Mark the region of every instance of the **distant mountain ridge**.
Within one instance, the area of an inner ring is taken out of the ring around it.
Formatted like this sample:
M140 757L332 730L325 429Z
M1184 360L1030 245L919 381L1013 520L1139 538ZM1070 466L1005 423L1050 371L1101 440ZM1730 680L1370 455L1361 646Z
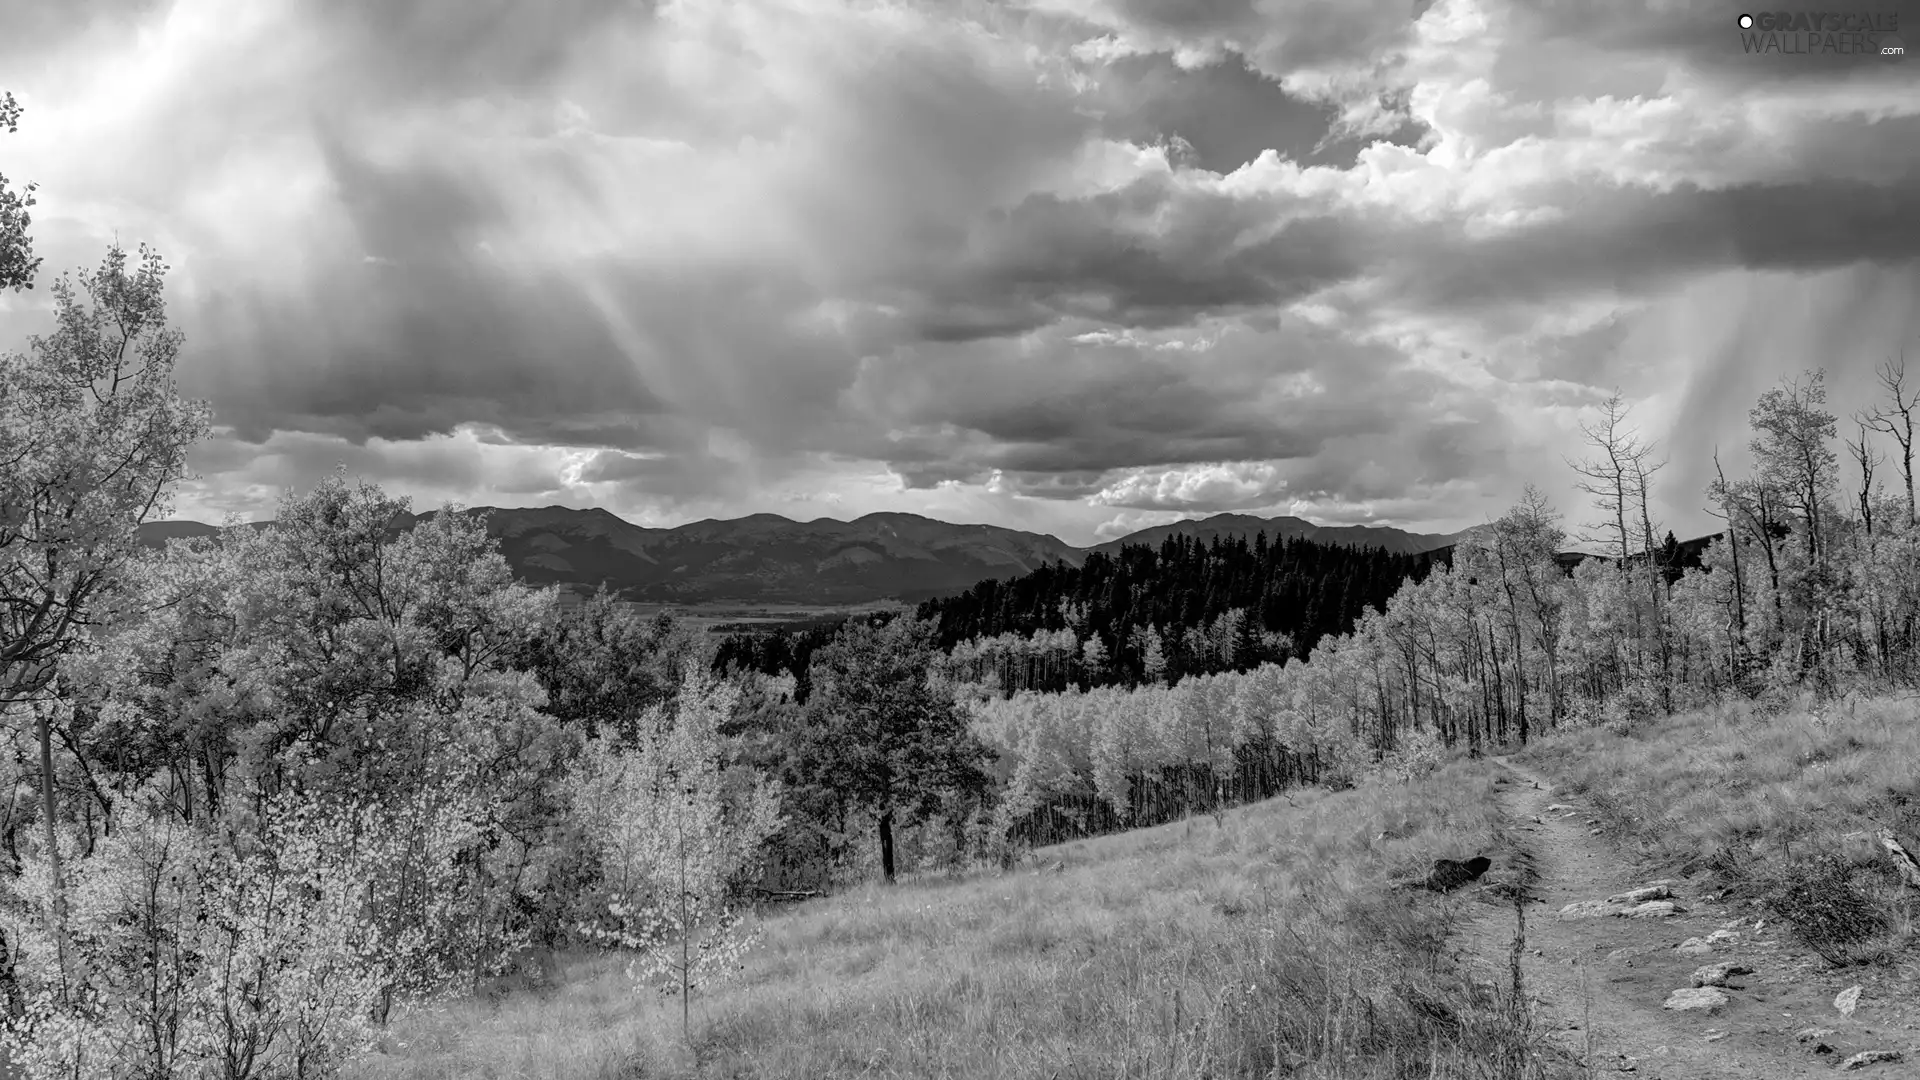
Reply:
M1365 525L1330 526L1319 525L1294 516L1267 518L1235 513L1223 513L1194 521L1184 521L1143 529L1095 546L1091 550L1114 552L1127 545L1147 544L1156 547L1168 537L1176 535L1199 535L1206 539L1240 537L1251 541L1258 533L1265 532L1270 539L1301 539L1316 543L1354 547L1378 547L1395 554L1416 554L1450 546L1476 530L1471 529L1449 534L1429 534L1411 533L1389 526Z
M1015 577L1055 561L1079 567L1091 551L1112 552L1127 544L1159 545L1170 535L1249 538L1264 530L1271 540L1294 538L1353 547L1380 547L1397 554L1416 554L1449 546L1465 534L1418 534L1383 526L1321 526L1297 517L1262 518L1241 514L1224 514L1149 528L1087 548L1074 547L1051 535L982 524L955 524L906 513L873 513L847 522L824 517L805 522L765 513L727 520L708 519L666 529L637 526L604 509L471 507L463 514L489 514L488 527L515 573L533 585L563 585L576 592L590 592L603 583L629 600L687 604L724 601L793 604L858 604L890 599L912 602L958 592L986 579ZM160 548L171 538L216 535L219 527L176 519L141 526L142 541ZM409 529L424 513L394 524Z

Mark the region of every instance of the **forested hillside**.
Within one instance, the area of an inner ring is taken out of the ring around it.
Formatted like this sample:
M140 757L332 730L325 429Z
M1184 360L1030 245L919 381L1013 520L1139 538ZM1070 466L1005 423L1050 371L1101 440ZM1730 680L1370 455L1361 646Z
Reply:
M1447 552L1407 555L1291 539L1271 544L1262 532L1250 544L1244 537L1216 538L1210 545L1185 536L1170 536L1156 549L1130 545L1113 554L1095 552L1079 569L1056 564L1008 581L983 581L959 596L923 602L918 613L939 623L942 644L974 678L996 677L1005 692L1179 680L1182 676L1248 668L1307 654L1323 636L1350 630L1364 610L1381 608L1406 581L1421 579Z
M1348 631L1365 610L1380 608L1408 579L1417 580L1451 556L1448 550L1410 555L1291 539L1270 544L1262 532L1250 544L1245 537L1215 537L1211 544L1190 536L1170 535L1156 549L1141 545L1090 554L1082 567L1057 562L1010 580L984 580L956 596L924 601L916 614L937 624L941 647L965 668L969 681L992 677L1004 692L1176 681L1185 675L1237 670L1306 654L1323 635ZM720 644L717 661L769 674L788 673L803 683L810 653L833 636L835 621L817 621L809 625L732 633Z
M972 685L1010 805L1025 807L1024 828L1043 836L1104 828L1261 795L1301 775L1338 782L1361 771L1427 759L1439 748L1521 744L1546 731L1603 724L1622 734L1659 716L1735 694L1775 708L1793 694L1912 686L1920 675L1920 527L1916 524L1910 451L1916 398L1891 364L1881 372L1889 399L1862 419L1900 446L1897 493L1874 481L1878 457L1865 442L1851 444L1859 471L1845 496L1822 373L1815 370L1766 392L1752 410L1754 474L1716 477L1705 495L1730 529L1707 542L1678 543L1646 514L1652 447L1626 427L1623 403L1610 400L1583 472L1600 513L1590 531L1610 557L1586 558L1568 575L1561 514L1534 488L1485 532L1458 545L1450 561L1405 582L1380 609L1364 609L1349 632L1327 634L1304 656L1235 674L1219 646L1244 636L1199 635L1221 674L1179 679L1168 664L1130 691L1004 694L1009 673L1019 689L1045 680L1027 674L1035 656L1070 659L1102 648L1089 623L1041 633L1036 640L958 638L946 662L952 678Z

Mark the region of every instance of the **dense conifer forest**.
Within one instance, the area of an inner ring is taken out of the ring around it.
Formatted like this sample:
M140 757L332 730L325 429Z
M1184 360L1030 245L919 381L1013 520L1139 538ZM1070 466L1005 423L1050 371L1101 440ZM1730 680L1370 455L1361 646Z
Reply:
M916 616L936 623L942 650L966 658L974 678L992 671L1005 693L1176 681L1185 675L1238 671L1307 654L1324 635L1348 632L1366 609L1380 610L1406 580L1422 580L1433 566L1451 559L1451 548L1412 556L1292 539L1272 543L1261 533L1250 543L1242 538L1169 537L1157 548L1129 544L1113 555L1095 551L1081 568L1055 563L1009 580L988 579L956 596L923 601ZM721 641L716 665L793 676L804 700L811 652L832 639L841 620L813 620L803 625L736 631Z
M951 652L973 641L976 652L996 638L1070 632L1083 643L1079 670L1067 676L1058 664L1038 673L1014 672L1006 688L1061 690L1064 685L1125 685L1247 668L1307 654L1324 635L1348 632L1365 609L1380 610L1405 581L1423 579L1433 564L1450 558L1450 549L1413 556L1291 539L1271 544L1263 532L1250 544L1243 538L1215 538L1210 544L1189 536L1168 537L1158 549L1131 544L1112 556L1096 551L1080 569L1057 564L1008 581L986 580L956 597L925 601L917 614L938 621L942 646Z

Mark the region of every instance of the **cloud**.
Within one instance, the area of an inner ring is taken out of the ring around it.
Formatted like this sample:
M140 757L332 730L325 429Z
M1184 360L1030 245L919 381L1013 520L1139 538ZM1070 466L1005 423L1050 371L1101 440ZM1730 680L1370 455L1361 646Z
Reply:
M1222 462L1181 468L1138 471L1114 481L1090 498L1101 505L1149 508L1173 508L1218 511L1240 510L1274 504L1287 487L1278 465L1272 462Z
M531 447L500 440L498 434L472 424L447 435L401 441L372 438L359 445L333 436L281 431L258 443L237 439L231 429L220 428L191 455L190 468L200 476L182 485L181 500L220 517L229 512L245 515L262 508L270 509L283 491L309 489L338 466L415 498L423 509L449 500L473 505L505 501L517 504L549 502L588 506L587 492L566 478L571 464L566 452L547 447Z
M1188 515L1176 512L1123 512L1095 526L1092 536L1095 543L1104 543L1144 529L1188 519Z
M212 400L222 427L181 506L266 511L281 485L309 483L338 461L428 498L597 503L647 522L748 513L900 509L1006 522L1085 540L1129 515L1254 510L1449 529L1480 521L1532 481L1569 502L1580 415L1618 386L1675 457L1661 513L1697 530L1701 455L1742 443L1745 407L1769 381L1813 362L1831 363L1838 408L1865 401L1872 365L1918 331L1906 314L1920 277L1920 84L1897 62L1746 54L1722 5L1644 0L1616 9L1541 0L1036 0L1020 5L564 0L531 13L501 0L394 5L368 0L90 0L11 17L0 58L28 112L19 135L0 136L0 172L42 184L36 243L53 267L92 263L112 238L153 241L171 260L173 314L189 336L182 387ZM10 345L45 313L45 291L0 299Z

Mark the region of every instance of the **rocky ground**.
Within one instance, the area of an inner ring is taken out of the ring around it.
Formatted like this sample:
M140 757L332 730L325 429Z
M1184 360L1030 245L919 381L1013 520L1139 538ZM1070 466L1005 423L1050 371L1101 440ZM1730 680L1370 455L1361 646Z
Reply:
M1528 863L1535 875L1522 970L1527 994L1537 999L1537 1023L1591 1075L1631 1075L1638 1080L1745 1080L1849 1073L1871 1078L1920 1076L1920 965L1836 969L1795 941L1789 930L1752 903L1727 901L1713 894L1704 875L1690 879L1633 864L1600 837L1592 816L1578 800L1556 792L1547 778L1503 759L1496 759L1512 776L1500 790L1525 847L1496 859L1489 885ZM1515 920L1481 885L1487 904L1474 918L1464 943L1489 978L1506 981Z

